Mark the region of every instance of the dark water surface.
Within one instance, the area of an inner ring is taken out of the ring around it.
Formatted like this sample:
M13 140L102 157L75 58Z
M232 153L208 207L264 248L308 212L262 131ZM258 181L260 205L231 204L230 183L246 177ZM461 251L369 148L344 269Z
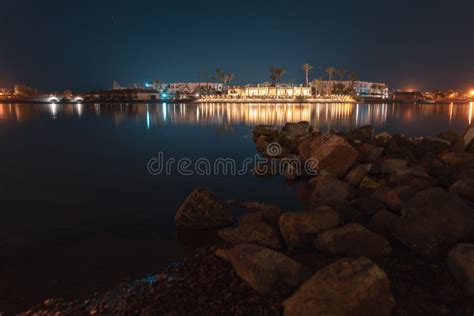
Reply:
M220 157L242 160L257 154L250 133L256 124L283 124L288 121L307 121L324 131L331 129L344 130L370 124L379 132L403 133L410 136L433 136L444 130L464 131L473 118L473 103L462 105L367 105L337 104L289 105L209 104L61 105L0 104L0 311L15 312L51 297L77 296L110 288L120 283L156 272L173 261L179 259L189 250L203 243L208 236L204 233L177 232L174 223L174 213L189 192L196 186L207 186L223 200L236 199L277 204L289 211L305 208L298 197L298 188L287 184L282 177L257 178L249 174L242 176L181 176L177 174L152 176L147 171L147 161L163 152L165 158L189 158L194 161L201 157L214 160Z

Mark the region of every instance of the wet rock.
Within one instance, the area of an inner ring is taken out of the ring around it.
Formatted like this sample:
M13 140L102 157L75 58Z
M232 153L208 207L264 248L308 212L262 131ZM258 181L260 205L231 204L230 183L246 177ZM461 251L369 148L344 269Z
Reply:
M176 213L175 219L177 226L195 229L206 229L225 226L232 223L232 212L229 206L218 200L216 196L204 188L196 188L186 199Z
M316 235L329 229L339 226L340 222L339 214L331 209L327 210L317 210L309 212L291 212L285 213L281 216L279 225L281 233L288 247L295 248L303 247L305 244L309 244L314 239Z
M278 129L276 126L270 125L257 125L253 130L254 141L255 140L257 140L261 135L269 137L273 139L274 138L278 135Z
M373 130L372 126L364 126L347 132L347 137L348 139L357 140L364 142L368 142L372 139L373 131Z
M443 161L451 166L456 167L461 167L466 164L470 162L474 161L474 154L462 152L451 152L446 154L441 157Z
M463 284L464 292L466 295L474 297L474 244L459 244L453 249L449 252L448 257L448 264L450 271L454 277L459 283Z
M474 239L474 209L467 204L464 200L453 194L444 191L438 188L433 188L418 193L411 199L407 202L402 210L402 217L398 217L392 218L390 230L394 235L394 237L419 254L430 256L436 256L445 255L450 248L459 243Z
M446 153L450 150L451 144L450 142L439 138L433 138L425 137L418 146L416 150L417 151L417 155L420 159L421 158L427 155L425 154L432 153L438 155Z
M419 189L426 189L434 187L438 185L438 181L434 178L424 171L418 168L409 168L405 170L397 171L390 177L389 181L392 186L410 186Z
M314 178L312 182L315 186L311 199L311 203L313 206L322 205L333 205L333 202L338 201L351 199L355 194L354 188L349 184L339 180L333 176L329 175L320 175Z
M249 244L242 244L230 249L219 249L216 253L217 256L231 262L236 273L253 288L260 294L264 295L270 293L278 287L283 284L294 287L298 287L302 282L310 276L310 272L304 266L288 257L276 251L261 246Z
M285 316L328 315L351 315L355 316L376 315L391 315L395 302L390 290L390 281L385 273L375 264L367 258L361 257L359 258L348 258L340 260L322 269L312 276L309 280L305 281L293 296L283 302Z
M362 211L363 214L367 216L371 216L383 209L384 209L385 205L380 201L374 198L368 197L363 197L352 200L350 203L350 206L361 211Z
M381 186L378 182L374 180L367 176L365 177L364 177L359 186L359 188L363 191L374 191L380 188Z
M299 153L303 160L315 159L319 162L318 166L318 170L324 170L339 177L343 176L354 163L358 156L358 152L350 145L349 145L345 139L339 136L331 134L326 134L305 139L298 147Z
M383 147L378 147L370 144L364 143L359 149L359 160L363 163L373 163L375 162L382 156L384 149Z
M463 198L470 200L474 202L474 179L470 177L464 177L462 178L457 181L451 186L449 191L462 197Z
M247 243L251 243L256 244L267 247L278 249L282 248L282 243L281 243L278 231L271 225L264 222L253 222L251 221L240 224L238 227L230 227L219 230L218 234L220 238L229 243L235 245Z
M408 186L399 186L394 188L389 187L385 187L381 188L375 192L372 196L383 203L391 210L397 212L401 211L405 203L416 194L418 190L412 187Z
M321 251L336 255L353 256L365 256L373 258L390 255L392 250L389 242L385 238L378 234L370 231L361 225L356 223L352 223L344 226L326 231L317 236L313 243L314 247Z
M348 173L346 174L345 179L347 182L354 186L358 186L364 177L367 175L370 170L372 166L371 164L366 164L364 165L360 165L354 168Z
M235 204L240 206L249 210L250 212L243 215L239 217L239 223L244 224L250 222L264 222L271 225L277 229L279 221L282 211L278 206L258 203L259 202L245 202L243 203L239 202Z
M382 171L382 172L387 173L393 173L397 171L399 171L406 170L408 166L408 161L405 159L386 159L381 163Z

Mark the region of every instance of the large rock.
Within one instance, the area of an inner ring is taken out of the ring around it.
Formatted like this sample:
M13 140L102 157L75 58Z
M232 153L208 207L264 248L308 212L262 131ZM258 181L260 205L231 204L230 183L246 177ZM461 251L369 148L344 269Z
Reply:
M339 177L343 176L354 163L358 156L358 152L350 145L349 145L345 139L339 136L331 134L326 134L305 139L299 146L298 148L300 156L305 160L312 158L318 160L318 170L324 170Z
M316 235L329 229L339 226L340 222L339 214L331 209L327 210L317 210L309 212L294 212L284 213L280 218L280 224L279 222L280 231L288 247L295 248L302 247L306 244L309 244L314 239Z
M443 161L451 166L456 167L461 167L466 164L470 162L474 161L474 154L470 153L460 152L451 152L446 154L441 157Z
M311 197L311 202L312 206L323 205L332 205L336 202L338 203L343 200L350 200L355 195L355 191L353 187L349 184L339 180L331 175L320 175L312 179L311 183L315 185L313 193Z
M474 126L469 126L464 135L464 144L466 148L474 139Z
M474 240L474 209L467 204L464 200L453 194L444 191L438 188L418 192L415 196L406 203L402 211L402 217L396 216L390 219L390 231L394 236L411 249L420 254L430 256L441 256L446 254L450 248L459 243Z
M375 192L372 197L378 200L385 204L390 210L398 212L402 209L405 203L417 193L417 189L409 186L400 186L393 188L389 187L385 187L381 188Z
M275 138L278 134L278 129L276 126L270 125L257 125L253 130L254 141L255 140L257 140L261 135L266 136L271 138Z
M217 250L216 255L232 263L234 269L238 275L260 294L264 295L270 293L279 286L284 284L288 286L297 287L310 276L310 271L299 263L284 255L276 251L260 246L249 244L242 244L230 249L223 249Z
M295 138L299 136L306 135L308 135L311 131L311 127L309 123L307 122L300 122L298 123L286 123L284 127L282 129L281 135L284 137L291 138Z
M367 258L361 257L359 258L348 258L340 260L322 269L312 276L309 280L305 281L293 296L283 302L285 316L340 315L356 316L377 315L391 315L395 302L390 290L390 281L384 271Z
M451 272L454 277L459 283L463 284L465 294L474 297L474 244L459 244L453 249L449 252L448 257L448 265Z
M219 201L216 196L204 188L196 188L186 199L176 213L175 219L177 226L195 229L206 229L225 226L232 223L232 212L229 206Z
M397 171L399 171L406 170L408 166L408 161L405 159L387 159L382 162L381 167L382 167L382 171L386 173L393 173Z
M317 236L313 243L314 247L321 251L330 253L335 255L354 256L365 256L373 258L390 255L392 250L389 242L383 237L376 233L370 231L361 225L356 223L352 223L341 227L323 232Z
M463 177L451 185L450 190L450 192L454 193L466 199L470 200L474 202L474 179L470 177Z
M350 206L361 211L365 216L372 216L385 207L384 203L372 197L362 197L355 199L350 202Z
M257 202L240 202L232 201L237 205L241 207L249 210L249 212L239 217L239 223L242 224L249 222L265 222L277 228L279 223L279 219L282 213L282 211L278 206L274 205L264 204Z
M359 186L360 190L363 191L368 192L372 192L380 188L381 186L382 185L373 179L367 176L363 178Z
M416 157L415 152L416 145L408 138L402 135L394 135L390 142L386 151L387 154L395 158L406 159L410 161L416 161Z
M346 174L345 179L347 182L354 186L358 186L363 179L369 172L372 166L371 164L365 164L363 165L359 165L351 170L350 172Z
M428 153L434 153L432 154L438 155L446 153L450 150L451 146L450 142L443 139L437 138L433 138L425 137L418 146L416 150L418 157L421 158L425 157Z
M378 147L370 144L364 143L359 149L359 160L363 163L371 163L375 162L382 156L384 149L383 147Z
M264 222L248 222L240 224L238 227L230 227L219 230L218 234L220 238L229 243L235 245L246 243L252 243L272 248L278 249L282 248L282 244L280 240L278 231L272 226Z
M427 173L421 169L417 168L409 168L405 170L397 171L390 177L389 181L391 185L396 186L410 186L419 189L426 189L434 187L438 185L438 181Z
M349 139L363 141L367 142L371 140L373 134L373 130L372 126L364 126L347 132L347 138Z

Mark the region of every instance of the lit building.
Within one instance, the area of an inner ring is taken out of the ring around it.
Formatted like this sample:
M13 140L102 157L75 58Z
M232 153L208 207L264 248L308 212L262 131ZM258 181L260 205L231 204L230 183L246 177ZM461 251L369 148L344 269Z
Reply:
M389 91L388 86L384 83L377 83L362 81L339 81L331 80L333 81L321 80L315 80L311 82L315 94L319 95L340 94L350 94L351 90L359 97L388 99L389 95Z
M167 87L167 89L170 93L175 94L175 93L188 94L192 93L201 89L213 90L215 91L222 92L223 90L223 84L221 83L209 82L190 82L188 83L170 83Z
M157 90L151 89L113 89L111 90L95 91L90 93L86 95L84 99L89 101L93 100L104 101L141 101L160 100L160 94Z
M312 91L311 87L304 86L300 85L278 85L274 86L262 85L255 86L240 86L230 87L227 92L227 96L232 98L243 99L249 98L256 99L260 98L263 99L282 99L305 98L310 98L312 95Z

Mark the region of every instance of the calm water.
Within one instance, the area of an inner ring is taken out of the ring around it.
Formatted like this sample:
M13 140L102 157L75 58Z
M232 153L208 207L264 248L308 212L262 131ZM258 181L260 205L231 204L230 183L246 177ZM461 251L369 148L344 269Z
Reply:
M161 151L168 157L210 158L229 157L239 160L256 154L250 134L256 124L283 124L288 121L307 121L323 130L335 129L343 130L369 124L373 125L377 132L386 131L414 136L433 136L444 130L464 131L474 117L472 103L464 105L355 105L348 104L320 105L255 105L241 104L219 105L162 104L146 105L36 105L0 104L0 201L0 311L17 311L50 297L82 295L112 287L122 282L154 273L208 239L207 233L193 234L175 231L174 213L189 192L196 186L207 186L224 200L235 199L275 203L288 210L303 209L297 186L290 186L281 178L256 178L250 175L237 177L213 176L151 176L146 169L147 161Z

